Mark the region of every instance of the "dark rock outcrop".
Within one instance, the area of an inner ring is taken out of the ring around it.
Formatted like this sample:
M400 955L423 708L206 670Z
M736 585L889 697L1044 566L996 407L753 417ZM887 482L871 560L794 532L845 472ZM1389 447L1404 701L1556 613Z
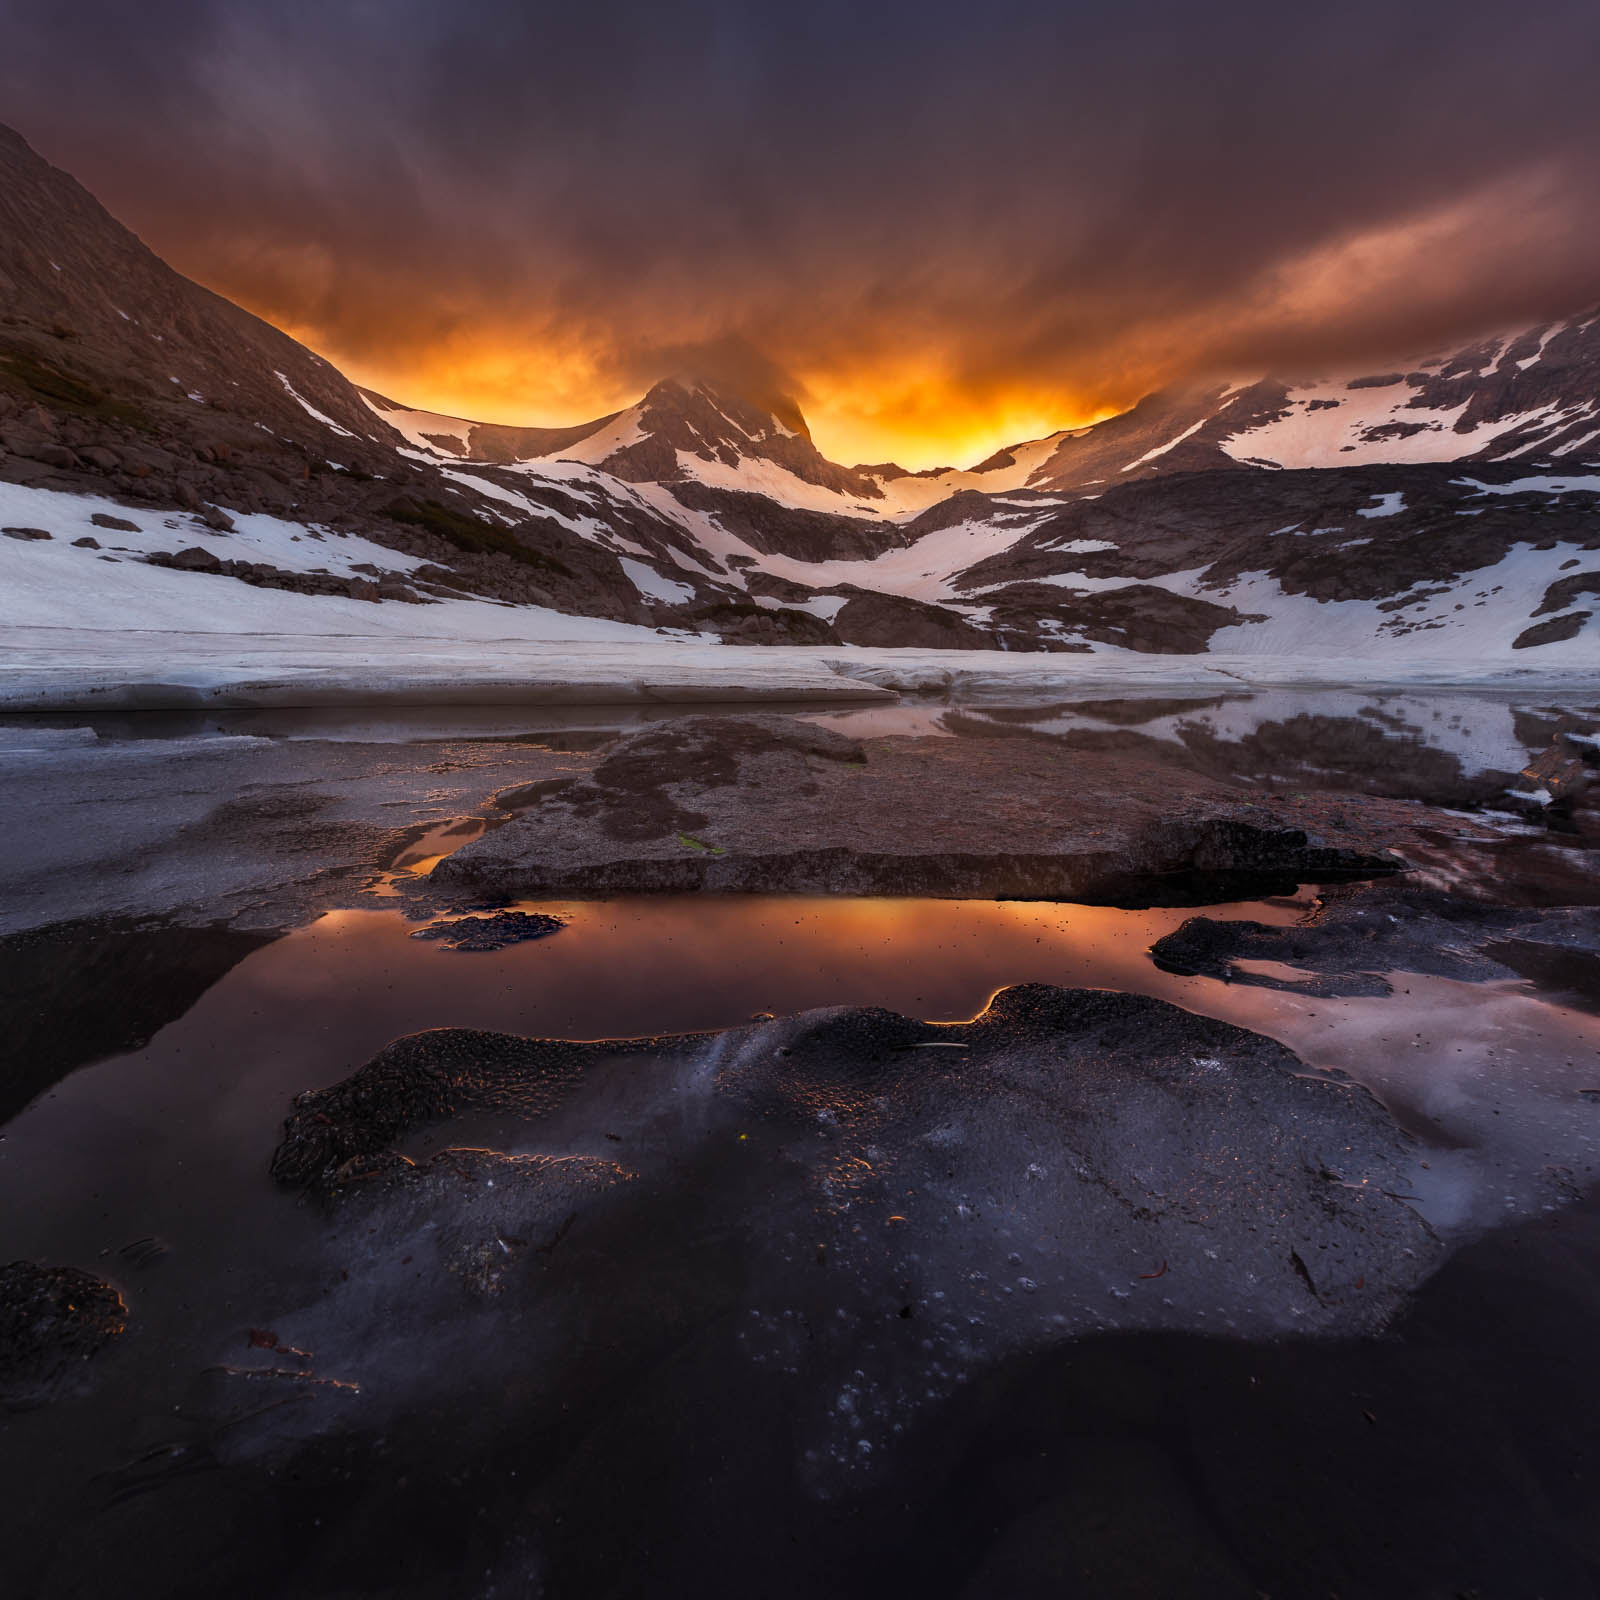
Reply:
M996 642L993 632L977 626L959 612L938 605L896 595L877 593L854 586L843 586L833 592L850 596L832 619L834 630L842 642L858 645L942 649L993 649Z
M0 1408L15 1411L32 1409L75 1387L84 1366L102 1347L125 1330L127 1310L121 1296L110 1284L76 1268L44 1266L28 1261L15 1261L0 1269Z
M1567 640L1576 636L1594 613L1580 610L1536 624L1521 632L1512 642L1512 649L1526 649Z

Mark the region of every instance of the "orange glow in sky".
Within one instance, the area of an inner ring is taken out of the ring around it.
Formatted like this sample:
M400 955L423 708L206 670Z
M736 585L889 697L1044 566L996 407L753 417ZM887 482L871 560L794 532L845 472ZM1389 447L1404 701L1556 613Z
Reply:
M931 366L886 372L797 373L801 405L816 445L827 458L845 464L895 462L912 471L941 466L970 467L1003 447L1100 420L1138 399L1137 388L1116 405L1050 389L1028 379L994 384L986 394L972 394ZM462 334L435 349L409 352L393 365L342 353L316 328L290 326L287 331L322 352L352 380L412 408L478 421L534 426L568 426L628 408L667 370L621 379L583 350Z

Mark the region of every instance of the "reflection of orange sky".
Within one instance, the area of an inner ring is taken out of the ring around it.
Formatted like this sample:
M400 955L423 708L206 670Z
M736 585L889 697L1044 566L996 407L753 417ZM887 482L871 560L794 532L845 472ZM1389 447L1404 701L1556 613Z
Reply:
M1134 911L1043 902L661 895L598 901L524 903L522 908L561 914L571 925L558 935L494 954L456 957L410 937L411 925L367 911L335 911L270 951L274 985L284 1006L305 1007L336 990L350 997L345 1018L353 1027L369 994L382 1000L376 1045L400 1032L457 1023L550 1037L603 1038L737 1025L759 1008L782 1015L828 1005L876 1005L938 1022L962 1021L982 1011L996 989L1018 982L1124 988L1178 1000L1222 986L1161 973L1145 954L1149 945L1192 915L1183 907ZM1301 908L1262 904L1247 909L1258 921L1288 922Z
M1137 386L1125 396L1087 398L1024 379L994 381L976 395L934 369L903 368L893 371L797 372L803 389L802 408L817 446L827 458L847 464L895 461L913 471L938 466L970 467L1000 448L1110 416L1138 398ZM332 359L352 380L411 407L479 421L538 426L566 426L622 410L636 402L654 377L620 378L582 350L463 333L435 349L405 351L403 361L387 364L340 351L313 328L288 330Z

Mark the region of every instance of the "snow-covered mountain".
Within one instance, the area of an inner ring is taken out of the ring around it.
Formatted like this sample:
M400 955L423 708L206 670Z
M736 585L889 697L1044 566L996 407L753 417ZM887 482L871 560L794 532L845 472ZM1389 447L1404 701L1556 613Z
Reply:
M490 463L461 471L380 419L367 399L332 365L273 327L171 270L67 175L48 165L15 133L0 127L0 482L10 537L0 538L0 578L11 621L81 617L138 616L143 590L115 568L187 555L188 584L200 628L223 581L355 604L353 619L365 619L373 606L433 604L465 598L650 626L683 626L690 611L743 598L739 586L697 565L698 547L679 521L652 508L620 480L511 479ZM125 551L80 544L41 589L43 546L75 521L59 517L60 494L99 496L121 506ZM227 537L246 518L269 518L281 531L267 542L280 559L263 559L264 546L227 555ZM362 544L361 571L337 560L300 560L294 546L350 538Z
M78 626L243 627L249 617L296 629L569 636L576 615L604 628L673 630L728 642L1052 650L1493 655L1600 664L1600 315L1543 325L1383 371L1313 379L1199 383L1153 395L1121 416L1002 449L972 467L911 474L892 464L841 466L820 453L794 400L687 373L661 381L627 410L570 427L505 427L415 410L356 386L289 337L169 269L75 183L0 129L0 617L16 625Z
M1367 466L1426 462L1520 460L1558 465L1600 464L1600 313L1599 309L1567 320L1536 325L1392 370L1290 380L1274 377L1186 385L1149 396L1129 411L1097 423L1005 447L971 468L910 473L893 464L847 467L828 461L817 451L797 404L787 399L760 404L714 383L689 377L664 381L628 410L571 428L514 428L413 411L367 392L373 410L422 449L473 461L511 463L559 457L592 465L629 482L698 483L840 514L911 517L959 493L1078 492L1140 477L1205 470Z
M691 477L742 489L765 484L775 497L792 503L794 483L824 490L838 500L880 499L883 491L872 477L826 460L816 448L797 404L781 395L759 403L727 387L692 375L662 380L629 409L570 429L520 429L405 410L369 391L364 395L376 414L408 435L417 446L476 461L509 461L560 458L596 467L626 482L669 482Z
M1387 464L1517 460L1552 465L1600 464L1600 309L1579 317L1520 330L1405 368L1296 381L1269 378L1156 395L1124 414L1062 440L1025 480L1033 488L1077 491L1128 477L1249 466L1264 468L1334 468Z
M798 403L785 395L756 400L716 381L686 373L663 380L627 410L568 428L521 427L477 422L407 407L367 389L360 393L377 416L429 455L468 462L529 465L551 461L587 465L632 483L696 484L733 493L759 494L787 506L836 514L884 518L912 516L962 491L1003 491L1020 486L1065 440L1087 430L1070 430L1003 450L970 470L945 468L913 473L893 463L846 466L827 460L816 447Z

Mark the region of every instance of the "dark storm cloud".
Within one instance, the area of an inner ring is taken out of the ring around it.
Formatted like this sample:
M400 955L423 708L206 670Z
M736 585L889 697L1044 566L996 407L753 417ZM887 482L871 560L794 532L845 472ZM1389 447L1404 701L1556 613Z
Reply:
M1600 22L1590 3L1179 4L863 3L529 5L490 0L219 3L0 3L0 112L186 270L367 368L500 398L619 393L700 346L759 350L844 408L911 431L936 407L999 415L1009 394L1092 408L1198 368L1373 355L1600 298L1600 118L1595 109Z

